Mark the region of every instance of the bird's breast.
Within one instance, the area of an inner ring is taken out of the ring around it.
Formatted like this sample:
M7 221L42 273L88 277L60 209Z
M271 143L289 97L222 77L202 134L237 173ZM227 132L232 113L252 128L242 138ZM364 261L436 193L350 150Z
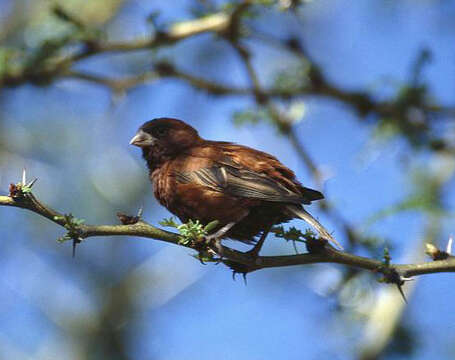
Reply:
M169 208L174 200L174 196L175 192L172 187L171 177L168 174L168 166L164 165L150 172L150 178L153 185L154 194L156 199L165 207Z

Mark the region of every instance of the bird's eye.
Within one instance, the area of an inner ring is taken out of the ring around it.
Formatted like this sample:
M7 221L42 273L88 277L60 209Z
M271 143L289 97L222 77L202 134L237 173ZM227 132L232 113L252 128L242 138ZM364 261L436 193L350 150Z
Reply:
M166 135L168 130L166 127L164 127L160 126L162 127L157 127L153 132L156 137L162 137Z

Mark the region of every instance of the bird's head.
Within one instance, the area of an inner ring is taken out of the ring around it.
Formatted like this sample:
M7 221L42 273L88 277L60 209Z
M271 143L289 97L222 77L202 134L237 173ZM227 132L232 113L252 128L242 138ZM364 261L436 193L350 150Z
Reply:
M138 130L134 137L131 139L130 144L142 148L143 156L150 165L159 166L162 161L178 154L184 150L196 144L201 141L197 131L192 127L181 120L169 118L157 118L143 124Z

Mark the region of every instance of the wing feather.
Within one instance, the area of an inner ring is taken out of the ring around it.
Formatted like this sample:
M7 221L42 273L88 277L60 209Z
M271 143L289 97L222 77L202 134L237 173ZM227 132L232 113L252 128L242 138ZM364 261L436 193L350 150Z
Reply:
M258 199L266 201L292 203L297 204L306 203L307 201L303 196L288 189L283 185L278 182L271 179L264 174L257 173L253 171L227 165L216 165L208 168L203 168L189 172L180 172L176 173L176 179L181 183L193 183L208 187L214 191L223 192L233 196Z

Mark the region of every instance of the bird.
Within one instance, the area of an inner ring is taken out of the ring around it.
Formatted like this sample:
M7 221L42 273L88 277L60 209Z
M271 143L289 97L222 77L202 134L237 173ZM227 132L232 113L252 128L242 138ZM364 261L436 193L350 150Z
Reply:
M200 137L197 130L182 120L163 117L144 122L129 143L142 149L142 155L147 165L155 197L159 202L184 223L197 220L204 225L218 220L218 228L206 238L220 241L225 238L256 245L247 253L257 257L266 238L272 227L299 217L316 229L320 237L342 249L341 245L331 235L303 206L324 198L321 192L303 186L297 179L293 171L284 165L275 157L267 153L245 146L230 142L206 140Z

